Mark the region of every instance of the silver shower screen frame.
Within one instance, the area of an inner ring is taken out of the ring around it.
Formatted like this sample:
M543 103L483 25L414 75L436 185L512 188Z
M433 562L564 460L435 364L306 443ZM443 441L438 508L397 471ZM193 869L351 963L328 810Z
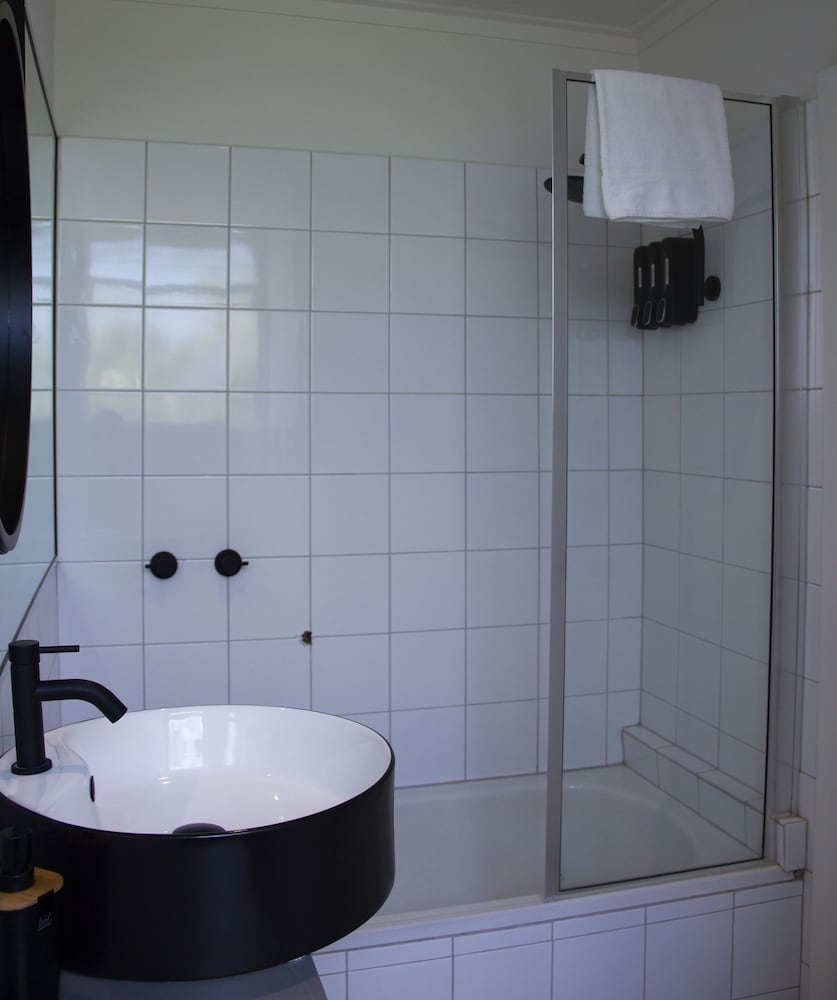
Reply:
M552 380L553 418L550 633L546 825L544 898L555 899L561 892L560 885L566 623L568 409L568 321L566 307L568 299L568 204L566 195L568 171L567 83L593 83L592 74L553 70L552 203L552 321L553 325ZM799 102L724 92L724 99L763 105L770 109L772 173L773 247L774 414L773 525L771 580L771 622L768 727L765 788L765 833L762 859L739 863L733 867L755 867L775 858L774 826L770 818L796 809L795 783L782 781L777 772L779 701L779 603L782 572L778 564L777 543L781 512L782 466L781 404L784 386L781 381L779 251L782 226L779 143L777 139L778 114ZM794 697L794 706L782 706L782 711L793 713L794 742L798 748L800 713ZM798 658L792 669L801 682L801 664ZM801 585L804 608L804 581Z

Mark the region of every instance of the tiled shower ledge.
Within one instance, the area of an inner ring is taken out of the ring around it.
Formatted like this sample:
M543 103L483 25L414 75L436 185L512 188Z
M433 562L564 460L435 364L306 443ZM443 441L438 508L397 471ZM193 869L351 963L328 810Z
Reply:
M640 724L622 729L624 760L628 767L749 848L757 851L761 849L764 805L763 795L720 771L712 765L690 754Z

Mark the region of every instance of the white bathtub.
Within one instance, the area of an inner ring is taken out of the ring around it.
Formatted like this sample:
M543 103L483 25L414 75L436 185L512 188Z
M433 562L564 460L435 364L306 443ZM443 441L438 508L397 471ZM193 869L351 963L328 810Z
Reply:
M536 896L544 892L546 787L544 775L538 775L399 789L396 793L396 879L393 892L373 923L417 912ZM626 767L617 765L570 772L565 776L562 841L562 888L578 888L755 859L752 851Z

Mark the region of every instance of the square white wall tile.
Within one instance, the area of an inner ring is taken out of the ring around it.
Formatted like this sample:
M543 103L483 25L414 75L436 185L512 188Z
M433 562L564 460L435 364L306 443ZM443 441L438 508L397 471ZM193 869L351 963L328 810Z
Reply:
M614 544L639 543L643 541L643 484L642 473L638 471L617 471L609 473L609 541Z
M724 397L719 394L684 395L681 402L682 414L682 446L681 467L683 472L707 476L720 476L724 474L724 437L725 427L729 427L729 418L724 422Z
M61 643L77 643L83 646L134 644L142 642L142 570L138 563L68 563L59 565L57 575L59 599L59 635Z
M390 543L392 552L455 550L465 548L465 477L461 474L399 474L390 476Z
M466 390L470 393L536 393L538 389L538 326L535 320L477 317L466 320Z
M310 184L311 154L307 152L243 147L233 147L231 151L231 195L230 222L234 226L307 229L310 224Z
M104 222L64 221L59 224L58 249L58 302L64 304L93 305L141 305L143 296L143 227L139 224Z
M568 251L568 297L567 312L569 320L608 320L607 287L607 252L604 247L571 245Z
M465 623L465 558L463 553L424 553L392 555L390 561L391 585L391 630L397 632L430 629L461 628Z
M314 476L311 480L311 550L314 555L339 555L386 552L389 548L389 514L388 477L381 475L340 475L336 476Z
M644 616L651 618L662 624L674 627L678 626L679 588L679 554L652 546L646 545L644 549L643 562L643 586Z
M538 239L537 225L536 172L529 168L467 163L466 168L465 184L466 194L466 233L471 238L534 241Z
M529 548L538 546L538 518L539 486L537 473L481 473L468 475L466 484L467 498L466 520L467 526L467 543L469 549Z
M226 307L228 300L228 229L219 227L179 225L150 225L146 225L145 302L147 306L171 306Z
M732 914L729 910L649 925L646 930L646 966L645 997L649 1000L668 1000L676 996L680 1000L725 1000L729 997L732 954Z
M171 551L180 559L206 559L215 554L227 538L227 480L221 476L200 476L190 477L170 476L160 477L146 476L143 480L143 538L145 559L159 551Z
M658 698L673 704L676 700L678 657L678 634L675 630L651 621L644 621L642 639L642 688Z
M237 310L229 313L229 386L231 390L306 392L309 387L309 317L308 312Z
M601 397L590 397L570 396L568 403L568 466L569 470L590 469L608 469L608 399Z
M565 657L565 694L569 696L600 693L607 691L608 623L604 621L591 621L587 622L568 622L566 628Z
M608 366L609 392L613 394L640 395L643 390L643 346L642 335L636 331L627 323L612 322L608 324Z
M570 547L567 552L566 614L568 621L603 619L607 618L608 597L608 553L607 546Z
M513 471L536 471L538 467L538 401L536 396L494 395L470 395L467 400L467 467L470 472Z
M395 996L402 1000L451 1000L451 958L349 971L348 977L349 995L361 997L365 1000L392 1000Z
M622 735L625 728L638 724L640 720L640 690L609 693L607 697L607 733L606 764L621 764L623 760L623 746Z
M403 786L463 780L465 772L465 710L461 707L440 707L392 712L391 723L391 737L398 764L397 785ZM432 739L428 739L428 733L433 733Z
M211 560L199 560L180 560L175 576L165 580L158 579L146 570L144 577L144 637L146 643L184 643L225 641L228 637L227 620L227 581L218 575Z
M768 574L725 565L723 576L724 596L723 619L723 643L725 647L763 662L767 662L770 639L770 579Z
M643 400L639 397L622 396L608 399L609 443L609 468L614 469L638 469L642 468L643 446Z
M298 637L278 640L248 640L231 642L229 647L230 699L231 704L273 705L304 709L311 709L311 692L310 649Z
M395 393L434 393L463 392L465 387L464 329L465 323L463 317L447 316L403 315L391 314L390 319L390 390Z
M583 997L587 1000L613 1000L616 996L623 1000L644 1000L644 964L645 932L643 927L631 927L613 931L563 939L554 943L554 983L553 1000L576 1000Z
M258 309L279 309L302 310L310 307L310 250L308 233L294 230L235 228L230 230L230 276L229 302L231 308Z
M386 233L389 229L389 161L386 157L346 154L314 153L312 157L312 229L372 233Z
M148 475L222 475L227 471L226 396L219 392L149 392L144 395L145 413L144 440L144 473Z
M311 586L312 616L311 627L315 635L333 636L387 632L389 628L389 557L381 555L316 557L311 560L312 582Z
M59 475L138 475L142 468L142 448L141 397L138 392L83 392L61 391L57 398L57 462Z
M312 234L312 309L319 310L386 312L389 308L389 238L381 235L316 232Z
M607 471L595 472L570 471L567 477L567 544L571 546L592 545L606 545L609 539L609 479Z
M142 221L144 217L146 153L145 143L135 141L100 139L62 138L59 142L60 171L59 178L59 217L65 219L128 221Z
M681 430L680 397L667 395L656 397L646 397L643 402L643 459L645 468L660 471L679 472L681 459Z
M608 690L615 691L635 689L640 686L642 627L641 618L631 619L611 620L608 624Z
M564 756L564 770L571 770L579 768L602 766L606 763L606 724L607 696L602 694L567 697L565 701Z
M724 452L724 470L727 477L769 482L772 477L772 441L773 423L771 394L758 392L746 393L729 393L725 395Z
M316 394L311 397L311 473L365 473L386 472L388 467L388 440L387 397L383 395L362 394L340 395Z
M642 612L642 545L611 545L609 549L609 605L608 610L611 618L638 617Z
M724 557L727 562L748 568L768 572L771 566L773 498L770 484L727 479L724 483Z
M393 235L391 239L391 308L393 312L462 315L465 310L465 240L451 238Z
M309 472L309 437L310 431L309 396L301 394L230 393L228 397L229 425L229 474L303 474Z
M682 630L711 642L719 643L721 639L722 593L722 566L719 562L683 555L680 560L679 599L680 614L679 623Z
M725 484L720 478L684 475L681 480L680 550L685 553L719 561L723 556L731 561L724 545L726 530L723 495Z
M307 558L260 558L249 558L249 565L229 580L229 630L231 639L253 639L299 637L302 632L311 628L309 576L309 562Z
M462 395L404 395L391 396L390 405L391 429L391 471L395 473L404 472L463 472L465 467L465 401Z
M702 311L694 325L683 327L678 330L678 337L681 341L681 387L683 392L690 393L694 392L709 393L722 391L724 387L725 369L724 371L725 325L728 314L724 310L712 309Z
M454 961L454 989L456 998L492 1000L513 996L524 996L529 1000L549 1000L552 980L552 964L549 943L544 942L519 947L505 948L457 956Z
M148 390L208 390L225 391L227 386L227 316L224 310L164 309L147 309L145 315L144 363L144 388Z
M538 619L538 582L539 578L538 553L534 550L503 550L491 552L470 552L467 556L467 625L474 627L495 625L534 624Z
M607 298L608 319L617 322L629 321L631 316L633 304L633 267L632 263L633 249L626 247L615 247L610 245L607 252L608 281L607 288Z
M59 306L56 330L58 388L63 389L139 389L142 383L142 309L130 307L88 306Z
M148 144L146 217L149 222L213 225L226 225L228 221L230 151L228 147L204 145L152 142Z
M469 239L466 248L466 310L469 315L497 316L538 317L538 263L537 244L507 241Z
M721 679L720 725L724 732L749 745L760 750L765 750L768 691L768 668L765 664L725 649L722 654Z
M719 726L719 705L721 690L721 650L718 646L682 632L679 637L678 662L678 690L677 705L684 711L713 726Z
M387 392L389 387L389 333L387 316L383 314L341 313L313 313L311 319L311 387L313 392Z
M537 766L537 701L515 701L513 702L473 705L467 708L466 727L466 775L467 779L516 774L535 773Z
M538 696L538 657L539 647L537 626L516 626L516 627L473 629L468 630L466 669L468 704L533 699Z
M752 906L736 907L734 929L733 997L743 997L797 986L799 982L802 900L798 897Z
M226 642L197 642L172 645L148 645L145 649L146 708L174 707L201 704L226 704L228 700L228 656Z
M418 235L464 236L464 163L422 159L391 158L391 232Z
M227 479L229 503L229 544L244 555L275 557L308 555L310 545L310 512L309 480L303 476L234 476Z
M312 648L312 706L314 710L344 715L382 711L389 709L389 660L388 637L384 635L359 635L355 636L325 637L315 638Z
M393 710L427 708L460 705L464 704L465 680L465 630L443 630L392 634L391 639L391 702Z
M570 394L606 394L608 390L608 324L602 321L588 320L571 320L568 324L568 370L569 390Z
M772 301L767 301L726 309L724 315L725 334L724 339L724 387L726 391L740 392L753 391L773 391L773 360L774 342Z
M142 515L142 490L140 477L63 477L58 480L58 525L62 559L69 561L91 561L133 559L141 559Z

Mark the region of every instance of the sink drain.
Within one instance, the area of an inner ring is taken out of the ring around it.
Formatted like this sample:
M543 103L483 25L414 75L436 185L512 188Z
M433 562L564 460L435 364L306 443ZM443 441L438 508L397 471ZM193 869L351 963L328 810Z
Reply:
M199 823L201 822L181 825L172 831L172 835L186 835L197 836L208 835L226 832L225 828L219 825L211 823Z

